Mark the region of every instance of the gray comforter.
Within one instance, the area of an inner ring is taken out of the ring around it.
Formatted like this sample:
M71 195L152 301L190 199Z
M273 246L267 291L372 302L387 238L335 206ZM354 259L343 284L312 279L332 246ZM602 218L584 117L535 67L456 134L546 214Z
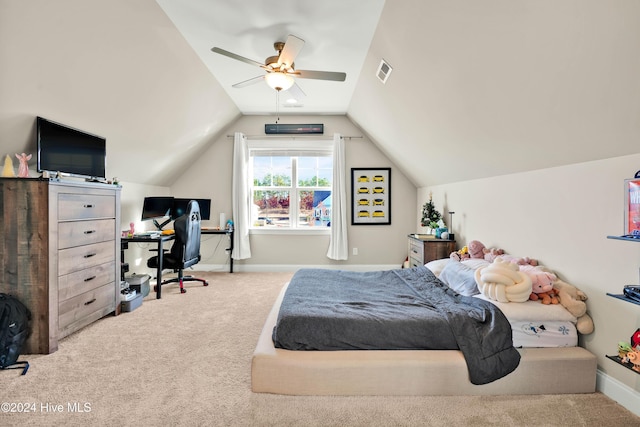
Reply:
M515 370L519 363L520 355L513 346L510 324L499 309L491 303L475 298L459 295L436 278L430 270L424 267L370 272L316 269L303 269L296 272L287 288L273 332L274 347L293 350L357 350L460 349L466 359L470 380L474 384L485 384L500 378Z

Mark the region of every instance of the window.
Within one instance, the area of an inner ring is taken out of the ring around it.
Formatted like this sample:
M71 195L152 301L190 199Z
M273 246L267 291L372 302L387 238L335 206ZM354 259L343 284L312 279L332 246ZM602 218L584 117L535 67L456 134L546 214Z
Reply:
M331 204L333 165L332 145L326 141L285 141L270 140L266 141L252 141L249 145L249 157L251 229L256 230L308 230L329 229L331 222Z

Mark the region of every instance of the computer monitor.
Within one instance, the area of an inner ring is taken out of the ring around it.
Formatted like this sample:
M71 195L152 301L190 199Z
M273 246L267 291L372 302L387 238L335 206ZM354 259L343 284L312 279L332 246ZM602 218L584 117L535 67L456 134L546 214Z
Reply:
M152 197L145 197L143 204L142 217L143 221L151 220L157 228L161 230L163 226L172 220L171 216L174 202L174 198L169 196L163 196L159 197L156 196ZM162 224L158 224L158 220L166 217L167 219Z
M194 200L198 202L200 208L200 212L201 220L210 220L211 204L211 199L185 198L174 198L173 201L172 213L171 215L174 220L179 217L185 214L189 201Z

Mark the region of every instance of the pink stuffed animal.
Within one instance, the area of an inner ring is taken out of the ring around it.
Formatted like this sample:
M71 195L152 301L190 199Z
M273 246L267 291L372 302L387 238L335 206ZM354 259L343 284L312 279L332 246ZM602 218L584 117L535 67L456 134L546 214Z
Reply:
M541 268L529 265L519 265L519 271L527 275L531 278L532 286L532 291L529 299L535 301L539 300L544 304L558 304L557 291L553 290L553 285L557 278L555 274L542 270Z
M483 251L484 255L483 256L486 261L492 262L498 257L504 254L504 250L496 248L485 248Z
M502 259L518 265L525 265L536 266L538 265L538 261L534 259L532 259L528 257L516 257L511 255L505 254L499 255Z
M29 177L28 166L28 165L27 161L31 159L32 155L31 154L27 155L24 153L20 154L22 155L15 154L16 158L20 161L18 173L18 177Z
M475 240L471 240L467 246L468 248L468 252L471 259L482 259L484 258L485 250L485 245L481 243L482 242Z

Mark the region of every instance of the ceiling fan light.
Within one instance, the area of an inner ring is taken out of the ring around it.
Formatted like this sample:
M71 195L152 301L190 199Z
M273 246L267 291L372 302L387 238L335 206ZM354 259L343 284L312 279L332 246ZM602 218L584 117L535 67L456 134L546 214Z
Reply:
M289 89L294 83L294 79L290 75L280 72L272 72L266 74L265 79L268 85L272 88L278 91L285 90Z

